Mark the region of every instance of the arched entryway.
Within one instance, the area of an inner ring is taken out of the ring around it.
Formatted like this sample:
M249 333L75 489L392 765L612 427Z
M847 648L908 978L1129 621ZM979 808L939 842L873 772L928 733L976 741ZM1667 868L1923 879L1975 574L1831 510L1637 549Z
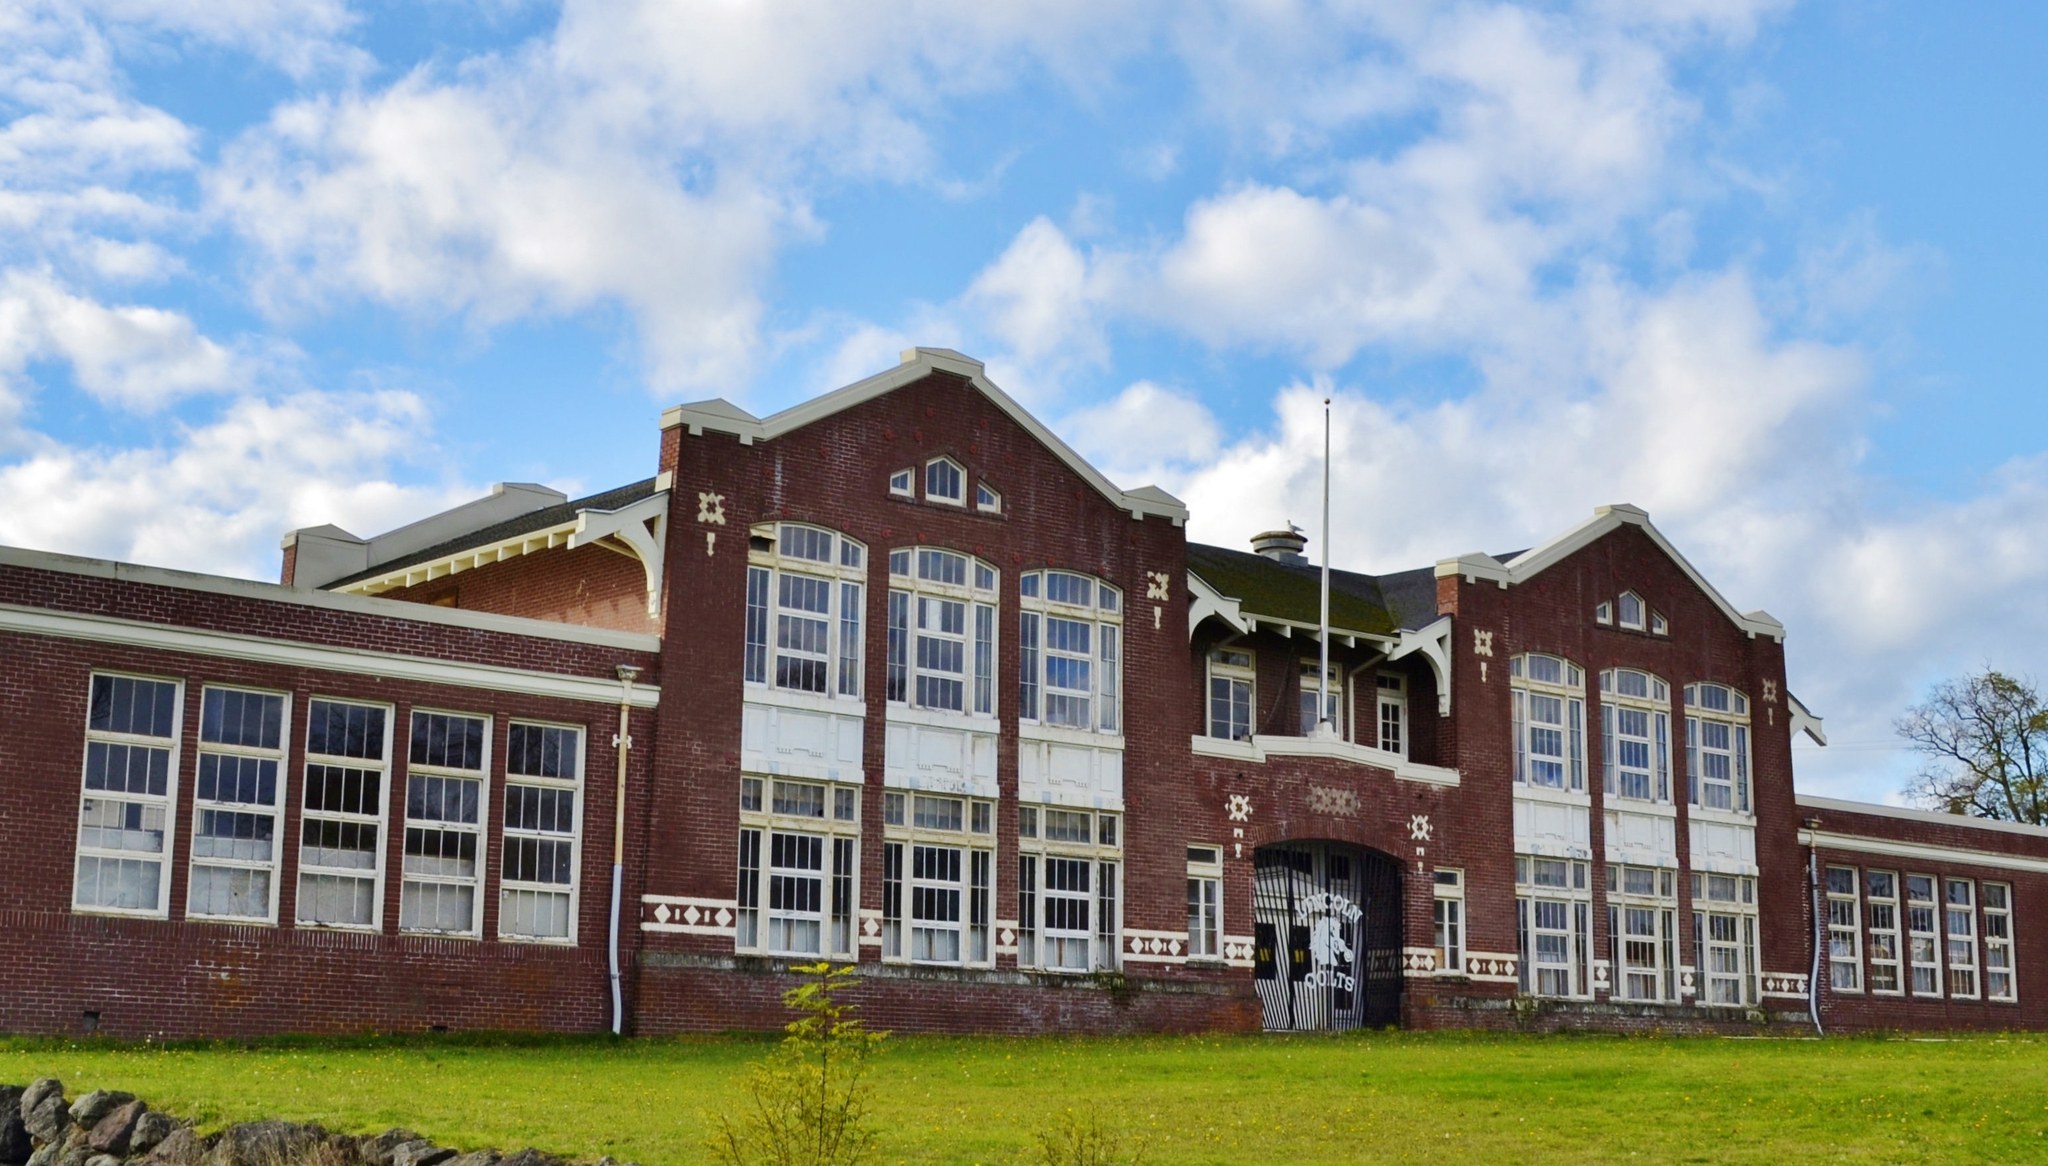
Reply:
M1378 852L1339 843L1301 841L1273 844L1256 850L1254 879L1255 979L1268 1031L1349 1029L1395 1023L1400 1015L1401 869L1396 861Z

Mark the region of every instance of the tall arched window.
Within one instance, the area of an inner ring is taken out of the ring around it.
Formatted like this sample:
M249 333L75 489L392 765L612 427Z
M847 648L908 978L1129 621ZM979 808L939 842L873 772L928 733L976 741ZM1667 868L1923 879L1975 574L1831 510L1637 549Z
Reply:
M1698 683L1686 686L1684 692L1690 801L1703 808L1747 814L1751 812L1749 703L1744 695L1722 684Z
M1641 801L1671 802L1669 685L1648 673L1630 669L1607 669L1600 674L1605 789L1609 796Z
M778 689L857 699L861 682L863 589L866 571L865 546L856 541L820 528L793 523L778 523L755 526L750 541L746 618L745 681Z
M889 556L890 578L886 680L888 701L916 708L993 716L996 655L997 572L991 565L967 555L935 547L893 549Z
M1020 577L1020 718L1053 726L1115 734L1121 730L1120 692L1122 603L1121 590L1085 575L1055 570L1029 572Z
M1554 656L1531 653L1510 660L1510 681L1513 705L1515 781L1532 787L1582 792L1584 788L1584 675L1580 667Z

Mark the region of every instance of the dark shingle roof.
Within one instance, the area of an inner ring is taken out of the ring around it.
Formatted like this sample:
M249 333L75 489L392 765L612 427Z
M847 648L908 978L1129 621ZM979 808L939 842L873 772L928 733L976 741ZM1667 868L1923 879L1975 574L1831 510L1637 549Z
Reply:
M607 491L532 511L464 534L450 540L373 565L365 570L323 585L327 589L337 589L411 565L436 560L462 551L485 546L572 521L578 512L583 510L616 511L656 494L655 479L650 478Z
M1239 601L1246 613L1313 626L1320 622L1320 567L1312 565L1284 563L1251 553L1190 542L1187 547L1188 568L1221 593ZM1386 634L1401 626L1388 607L1376 578L1347 571L1331 570L1331 625L1346 631Z

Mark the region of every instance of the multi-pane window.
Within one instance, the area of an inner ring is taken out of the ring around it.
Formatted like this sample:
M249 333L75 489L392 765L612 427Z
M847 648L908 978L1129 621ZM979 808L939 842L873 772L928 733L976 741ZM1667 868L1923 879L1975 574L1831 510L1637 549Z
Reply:
M889 790L884 796L883 957L921 963L984 966L992 964L991 923L993 880L993 804L986 801Z
M1122 592L1091 577L1070 572L1047 570L1021 575L1019 718L1059 727L1110 733L1120 732Z
M181 686L175 682L95 673L90 680L85 762L75 870L74 905L79 910L166 915L170 880L166 861L172 828Z
M1608 795L1624 799L1665 803L1670 802L1670 731L1669 690L1664 680L1633 669L1611 669L1601 672L1603 751Z
M308 702L305 775L303 788L296 917L300 925L377 929L381 926L387 777L389 765L388 707L318 699Z
M917 708L989 716L994 714L995 634L997 572L982 560L933 547L892 550L889 559L891 589L889 593L886 675L887 700Z
M1962 879L1945 879L1944 884L1944 926L1948 972L1948 993L1951 997L1975 999L1978 995L1978 956L1974 882Z
M1584 791L1584 675L1580 668L1551 655L1529 654L1510 660L1516 782L1536 788Z
M1642 599L1633 592L1624 592L1617 601L1618 622L1620 627L1635 630L1643 630L1645 626L1645 605Z
M736 949L775 955L854 958L860 789L856 786L746 776L741 779L741 818Z
M1464 898L1463 871L1453 869L1439 869L1434 872L1433 930L1437 972L1461 975L1464 971Z
M893 472L888 479L888 488L891 495L906 498L915 498L914 478L915 470L907 468Z
M1608 889L1608 918L1616 998L1644 1002L1676 1001L1676 871L1668 868L1610 865L1606 868Z
M582 753L582 731L574 727L513 722L508 731L504 807L499 934L507 938L573 941L578 882Z
M403 930L475 935L481 931L481 863L484 846L482 818L488 769L489 718L415 710L411 720L403 871L400 900L400 926Z
M1188 846L1187 851L1187 892L1188 956L1197 959L1214 959L1220 957L1222 864L1222 850L1216 846Z
M1757 1003L1757 921L1754 877L1695 872L1693 877L1694 938L1702 1004L1731 1006L1750 1005ZM1848 886L1853 899L1854 872L1850 870Z
M203 691L192 834L192 859L186 912L192 917L246 921L275 919L284 758L286 698L281 695L207 686Z
M745 630L744 678L748 683L788 691L857 699L861 692L863 599L866 574L865 546L824 529L789 522L758 527L750 541Z
M1840 992L1860 992L1862 963L1860 905L1858 872L1855 868L1830 866L1825 873L1828 921L1828 952L1831 988Z
M1319 660L1302 660L1298 667L1298 718L1300 736L1311 736L1318 731L1320 720L1328 720L1335 735L1341 739L1346 739L1344 720L1342 714L1343 680L1334 663L1326 684Z
M1376 682L1378 725L1378 748L1403 756L1407 756L1407 702L1404 676L1384 672L1377 675Z
M1591 895L1586 862L1518 855L1515 859L1519 969L1522 992L1547 997L1587 997L1593 992L1588 968L1591 939Z
M1985 998L1996 1001L2012 1001L2016 999L2016 983L2014 972L2011 889L2008 884L1985 882L1982 887Z
M1119 900L1121 867L1120 814L1042 806L1020 809L1019 907L1020 915L1019 966L1065 971L1113 970L1118 966L1121 916Z
M927 500L959 505L965 505L965 475L963 467L949 458L940 457L929 461L925 468L925 496Z
M1903 991L1900 964L1901 942L1898 875L1894 872L1872 870L1865 872L1869 976L1869 991L1879 994L1897 994Z
M1941 996L1938 909L1936 899L1936 881L1933 876L1908 874L1905 878L1907 931L1912 993L1917 996Z
M1253 732L1252 717L1255 677L1251 651L1225 647L1212 650L1208 656L1208 736L1229 740L1248 740Z
M975 492L976 500L976 509L981 512L995 514L1000 513L1002 509L1002 501L1000 493L985 483L977 483Z
M1723 685L1702 683L1684 687L1689 790L1690 803L1703 808L1747 814L1751 812L1750 778L1749 705L1745 696Z

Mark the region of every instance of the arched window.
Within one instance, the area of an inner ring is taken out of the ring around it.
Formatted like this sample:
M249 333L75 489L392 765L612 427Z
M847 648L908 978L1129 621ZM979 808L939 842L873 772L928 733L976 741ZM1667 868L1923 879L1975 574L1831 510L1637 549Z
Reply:
M1670 733L1669 688L1663 680L1644 672L1630 669L1609 669L1600 673L1605 789L1611 796L1640 801L1670 802Z
M894 549L889 556L890 579L886 676L887 700L916 708L993 716L996 651L997 572L991 565L967 555L939 548L920 547Z
M754 527L750 540L745 635L744 678L746 682L783 690L858 700L861 680L863 590L866 573L865 547L859 542L821 528L794 523L772 523Z
M1686 686L1684 692L1690 801L1701 808L1747 814L1751 812L1749 703L1744 695L1722 684L1698 683Z
M1617 599L1618 621L1620 627L1633 630L1645 630L1646 608L1642 599L1633 592L1625 592Z
M925 500L965 506L965 472L961 465L949 458L941 457L930 460L925 467Z
M1057 570L1028 572L1020 577L1020 718L1053 726L1109 733L1120 732L1121 590L1082 574Z
M1510 662L1515 758L1514 781L1533 787L1584 792L1584 677L1581 668L1554 656L1532 653L1513 658Z

